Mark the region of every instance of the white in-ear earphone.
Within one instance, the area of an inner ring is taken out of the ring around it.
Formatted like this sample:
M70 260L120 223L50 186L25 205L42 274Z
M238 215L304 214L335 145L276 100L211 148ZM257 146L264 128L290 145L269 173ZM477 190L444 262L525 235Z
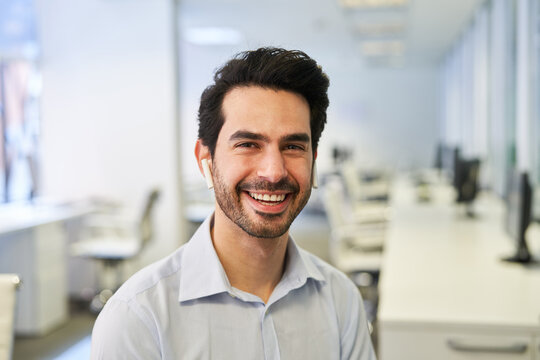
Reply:
M314 189L318 189L318 181L317 170L316 161L313 162L312 175L312 186Z
M204 175L207 185L208 189L212 189L214 187L213 183L212 174L210 169L209 164L207 159L202 159L201 162L202 167Z

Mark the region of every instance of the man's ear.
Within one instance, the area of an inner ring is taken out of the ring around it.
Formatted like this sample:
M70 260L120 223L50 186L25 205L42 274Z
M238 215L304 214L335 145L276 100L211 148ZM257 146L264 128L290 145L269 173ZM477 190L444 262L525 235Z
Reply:
M201 139L197 139L194 150L194 154L196 158L199 169L202 175L204 175L203 170L201 163L201 160L204 159L211 160L210 152L208 147L202 144L202 140Z
M207 146L203 145L201 139L198 139L195 146L195 156L201 173L205 179L207 183L208 188L211 189L213 188L213 180L211 171L210 166L212 161L209 149Z

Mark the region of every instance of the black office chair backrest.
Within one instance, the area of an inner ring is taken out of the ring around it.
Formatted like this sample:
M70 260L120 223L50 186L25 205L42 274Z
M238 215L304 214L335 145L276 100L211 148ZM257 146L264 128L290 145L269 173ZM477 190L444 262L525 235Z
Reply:
M149 194L142 214L139 226L140 235L141 239L141 248L147 245L151 240L153 236L154 232L153 222L152 218L153 210L158 199L160 195L160 189L153 189Z

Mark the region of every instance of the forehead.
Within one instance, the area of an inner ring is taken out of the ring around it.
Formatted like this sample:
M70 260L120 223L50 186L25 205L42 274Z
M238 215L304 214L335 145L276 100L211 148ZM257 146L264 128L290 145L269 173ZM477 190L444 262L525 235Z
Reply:
M310 127L310 112L308 103L303 97L290 91L269 89L256 86L237 87L228 92L224 98L222 106L223 115L225 120L219 136L230 134L240 129L268 135L274 135L278 136L293 133L303 132L311 136Z

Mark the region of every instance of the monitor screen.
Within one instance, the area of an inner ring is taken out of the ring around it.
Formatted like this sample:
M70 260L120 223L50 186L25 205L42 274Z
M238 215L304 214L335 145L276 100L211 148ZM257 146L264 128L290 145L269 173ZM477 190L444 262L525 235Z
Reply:
M438 170L442 170L443 168L443 159L444 155L445 147L443 143L438 143L436 147L434 166L434 168Z
M457 158L455 165L454 178L454 183L457 193L457 203L470 203L474 201L478 190L478 181L480 166L480 159L461 159Z
M442 167L448 178L454 184L455 174L455 168L456 164L460 157L460 151L458 147L454 146L445 146L442 150Z
M525 234L531 219L532 190L527 173L513 170L509 177L506 195L506 206L505 227L507 232L514 241L516 248L515 254L504 260L524 263L532 261L526 241Z

